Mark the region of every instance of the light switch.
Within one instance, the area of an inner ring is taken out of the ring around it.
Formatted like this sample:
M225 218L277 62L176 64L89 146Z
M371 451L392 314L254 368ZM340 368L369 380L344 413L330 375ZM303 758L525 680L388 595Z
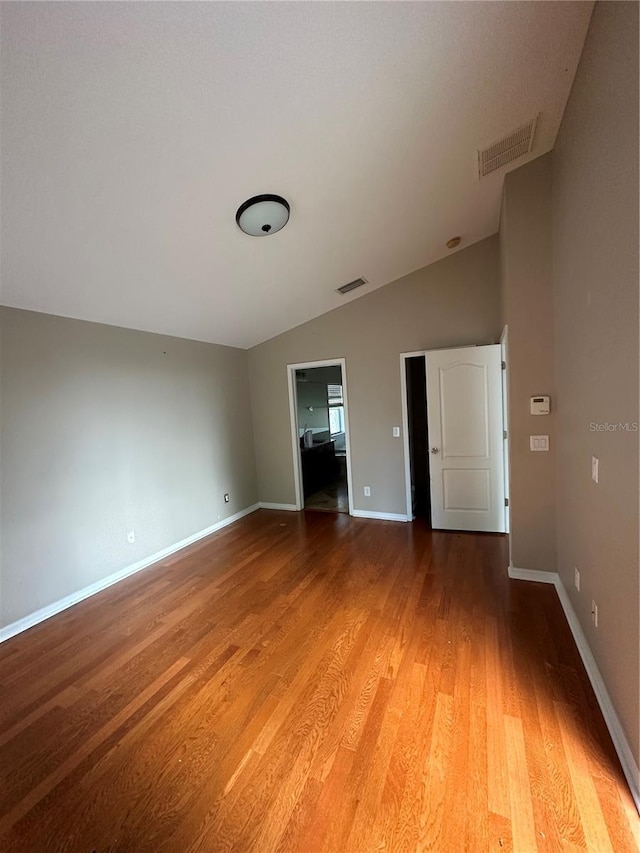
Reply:
M597 484L599 480L599 461L597 457L592 457L592 480Z
M400 435L400 427L394 426L392 431L393 437L399 437Z
M530 451L549 451L549 435L540 435L536 436L532 435L530 437Z

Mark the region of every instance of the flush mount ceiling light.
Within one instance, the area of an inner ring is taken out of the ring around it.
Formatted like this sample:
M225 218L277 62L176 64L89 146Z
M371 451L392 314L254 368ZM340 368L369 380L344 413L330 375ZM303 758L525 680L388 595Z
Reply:
M236 215L236 221L241 230L248 235L261 237L271 235L282 229L287 224L290 213L290 207L287 201L280 196L272 194L261 194L253 197L244 202L238 209Z
M455 248L460 245L461 240L461 236L456 236L447 241L446 245L448 249L452 249Z

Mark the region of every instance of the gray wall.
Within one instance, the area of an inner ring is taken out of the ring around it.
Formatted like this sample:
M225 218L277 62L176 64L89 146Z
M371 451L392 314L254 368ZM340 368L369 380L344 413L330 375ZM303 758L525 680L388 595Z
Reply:
M314 381L297 382L297 399L298 421L300 433L306 428L314 428L329 431L329 418L328 405L327 384Z
M2 627L210 526L257 501L246 351L5 308L0 309L2 406L1 433L2 561L0 583ZM127 531L135 530L136 543L127 544ZM229 505L222 502L226 491L232 496Z
M556 571L555 465L556 461L556 406L554 356L554 324L551 249L551 154L542 157L506 175L504 187L500 237L504 320L508 326L508 383L510 456L511 562L517 568ZM530 415L530 396L551 395L551 414L547 416ZM550 452L534 452L530 450L529 435L550 435Z
M308 428L321 429L326 431L326 438L329 438L330 425L328 401L328 384L342 384L342 377L340 365L306 369L298 372L305 378L298 377L296 389L299 432L303 433L305 423ZM314 408L313 412L309 412L309 407Z
M402 514L406 512L403 441L392 437L392 426L401 424L400 352L459 345L495 343L500 338L501 322L498 240L496 235L474 245L249 350L249 359L259 491L261 501L290 504L295 503L286 364L342 357L346 358L346 367L355 509ZM371 498L363 498L363 485L371 486Z
M638 422L638 281L638 129L638 4L610 2L596 4L582 58L553 155L553 254L556 325L555 341L558 405L557 495L558 499L558 567L601 671L639 763L640 759L638 515L638 433L590 431L590 423ZM598 602L600 627L593 628L590 616L590 600ZM600 484L591 481L591 456L600 460ZM574 565L581 571L581 591L577 594L573 584Z

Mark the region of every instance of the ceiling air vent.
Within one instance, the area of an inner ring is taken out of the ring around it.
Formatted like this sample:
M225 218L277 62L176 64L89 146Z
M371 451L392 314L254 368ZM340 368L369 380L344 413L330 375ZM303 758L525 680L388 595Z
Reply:
M478 150L478 162L479 178L482 178L528 153L532 150L538 115L536 117L507 136L483 150Z
M343 295L368 283L366 279L360 277L338 288L336 292L343 294Z

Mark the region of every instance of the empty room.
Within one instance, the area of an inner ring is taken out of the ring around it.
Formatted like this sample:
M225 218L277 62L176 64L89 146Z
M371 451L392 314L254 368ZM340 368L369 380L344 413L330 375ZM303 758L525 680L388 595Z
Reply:
M637 2L402 2L0 2L0 849L5 853L363 853L390 851L454 853L632 853L640 850L639 293L639 7Z

